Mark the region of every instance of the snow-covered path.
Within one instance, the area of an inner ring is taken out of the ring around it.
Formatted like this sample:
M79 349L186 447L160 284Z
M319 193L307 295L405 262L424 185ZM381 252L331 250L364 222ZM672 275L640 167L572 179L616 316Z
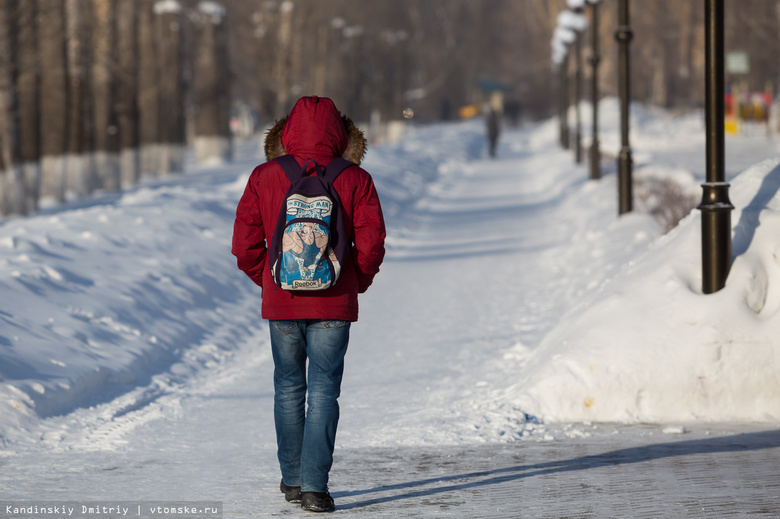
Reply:
M272 414L272 370L266 324L259 319L259 291L236 270L229 249L233 210L256 158L249 148L238 161L31 218L6 222L0 230L0 282L17 300L0 308L0 321L14 326L0 329L0 345L15 364L4 366L2 438L0 485L3 501L223 501L229 517L263 517L280 512ZM497 161L485 158L482 125L478 122L415 128L399 144L372 148L365 166L375 177L389 225L388 256L372 288L361 299L361 318L352 329L341 401L342 412L334 471L339 472L339 451L353 464L364 454L429 450L438 458L477 445L553 443L619 436L625 446L661 431L580 423L547 423L527 414L533 407L519 404L530 376L548 369L548 401L570 391L572 403L582 405L578 382L600 389L571 365L566 349L543 350L551 331L567 341L565 324L601 302L602 294L651 250L661 232L647 214L616 218L614 174L590 183L586 167L573 165L571 154L558 149L553 121L504 132ZM618 322L606 344L642 361L643 344L624 349L620 336L630 331ZM752 418L772 420L775 385L771 382ZM643 388L649 399L661 397L667 381ZM344 473L371 479L370 469L341 467ZM684 424L701 437L710 426ZM665 371L668 358L643 367ZM758 315L771 331L773 314ZM669 416L688 416L682 403ZM735 321L741 331L752 322L746 317ZM736 270L740 280L756 261ZM617 365L601 375L608 385ZM773 357L773 342L758 352ZM774 280L771 261L764 275ZM618 379L630 392L632 380ZM671 372L686 374L686 363ZM664 285L679 290L677 279ZM674 423L666 432L684 431ZM760 292L753 282L746 292Z
M517 131L505 139L500 161L482 160L482 137L476 127L469 133L457 128L440 139L454 150L465 145L453 139L466 136L466 157L439 165L437 175L424 185L418 196L395 214L390 199L390 254L374 286L361 300L361 320L354 326L343 390L339 448L405 445L439 445L517 439L525 430L526 415L496 398L506 377L512 377L518 343L535 344L555 322L561 311L556 268L539 260L539 253L568 242L573 224L558 210L567 193L583 187L585 180L567 173L568 154L534 154L527 133ZM271 410L271 366L265 326L257 317L253 299L238 299L246 308L232 308L230 318L211 329L210 338L191 350L202 357L214 341L214 358L191 366L179 377L176 367L112 401L43 421L36 433L41 439L14 447L7 458L3 484L6 498L192 500L208 496L229 502L256 489L273 487L277 478ZM231 186L228 195L236 193L236 185L216 180L232 174L227 172L190 178L171 191L208 190L221 183ZM225 216L208 234L227 231L229 219ZM237 347L218 344L237 339ZM174 198L164 189L161 198ZM55 483L41 488L43 479ZM247 293L259 297L254 286Z

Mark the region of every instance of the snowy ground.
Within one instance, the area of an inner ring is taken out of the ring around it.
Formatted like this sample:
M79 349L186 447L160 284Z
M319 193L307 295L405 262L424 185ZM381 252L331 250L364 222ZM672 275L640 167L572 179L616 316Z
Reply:
M615 166L605 163L605 178L589 182L587 167L573 164L571 152L558 149L555 120L503 133L497 161L486 158L482 123L472 122L414 128L396 145L371 147L365 166L376 179L389 227L387 259L371 290L361 298L361 319L353 328L342 395L338 449L353 449L564 441L636 430L615 424L655 423L666 433L724 427L723 422L770 426L780 420L780 242L778 142L761 135L727 140L735 261L726 288L714 295L701 295L699 212L694 211L667 235L646 213L617 218ZM278 483L272 417L271 363L265 323L259 319L259 290L237 270L229 249L235 205L258 155L255 143L242 146L236 163L195 169L187 175L0 223L0 425L3 500L216 500L239 503L258 488L271 489ZM697 194L705 174L702 114L674 117L662 112L635 108L632 131L637 177L664 177ZM617 149L616 102L604 102L602 146L606 153Z

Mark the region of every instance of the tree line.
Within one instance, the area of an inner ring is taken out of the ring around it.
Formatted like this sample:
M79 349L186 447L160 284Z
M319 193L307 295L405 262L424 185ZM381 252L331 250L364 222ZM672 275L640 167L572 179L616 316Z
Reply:
M559 12L567 8L566 0L336 0L253 1L227 0L236 94L259 111L267 121L288 111L290 99L304 93L328 95L355 118L366 122L376 112L384 119L399 117L404 108L411 108L420 120L436 120L454 112L458 106L484 101L484 82L495 81L508 86L507 96L523 104L525 114L534 118L550 116L556 105L551 87L555 79L550 58L550 43ZM704 4L698 0L631 0L632 46L632 95L634 100L674 108L692 108L704 106ZM776 88L780 80L780 0L725 0L726 50L748 52L752 67L747 75L729 75L728 82L744 82L753 90L763 89L770 83ZM617 0L603 0L600 4L600 88L604 95L617 94ZM586 67L585 78L590 76L590 67Z
M256 1L226 0L231 36L231 54L234 60L237 95L257 109L265 122L283 115L297 96L312 93L331 97L340 109L359 121L398 119L406 108L412 108L416 120L428 121L457 116L458 106L481 102L486 82L507 84L512 87L511 96L525 98L527 107L540 115L544 112L550 75L549 42L558 10L565 0L374 0L332 0Z
M361 125L401 118L405 111L421 122L457 118L459 107L483 104L490 88L503 88L506 99L521 107L524 118L549 117L556 108L555 75L550 56L550 43L564 0L222 0L0 0L0 213L34 212L42 199L59 202L71 196L85 196L97 190L116 190L136 183L141 175L158 175L182 169L184 147L194 147L198 156L230 157L230 118L241 115L250 132L264 128L288 112L299 95L326 95ZM695 108L704 105L704 5L699 1L655 0L632 3L632 99L670 107ZM751 69L747 75L728 78L758 90L780 81L780 23L780 0L726 0L726 50L744 50L750 55ZM617 0L600 2L600 92L612 96L617 90L615 33Z
M223 8L215 2L201 2L193 7L171 0L0 0L0 212L24 214L36 210L43 199L62 203L68 195L85 196L97 190L117 190L137 183L142 173L159 174L181 170L188 129L197 147L207 153L228 155L230 87Z

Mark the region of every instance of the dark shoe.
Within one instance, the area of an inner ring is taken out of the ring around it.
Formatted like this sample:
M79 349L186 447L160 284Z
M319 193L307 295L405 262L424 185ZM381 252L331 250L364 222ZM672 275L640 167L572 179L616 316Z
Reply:
M301 496L301 505L304 510L315 512L331 512L335 510L335 505L332 498L328 492L302 492Z
M280 488L281 492L285 494L286 501L293 503L297 503L301 502L301 486L289 486L285 484L282 479L280 484Z

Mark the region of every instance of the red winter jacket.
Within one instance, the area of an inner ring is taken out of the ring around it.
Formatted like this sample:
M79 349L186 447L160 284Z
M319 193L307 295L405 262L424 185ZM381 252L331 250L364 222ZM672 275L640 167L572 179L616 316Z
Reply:
M346 232L352 239L351 261L346 261L337 283L329 289L308 293L292 293L278 288L273 281L268 263L267 247L271 240L283 200L290 183L281 166L271 159L289 152L301 166L310 158L324 166L338 155L359 164L365 151L365 138L349 119L340 115L332 101L326 98L304 97L298 101L288 117L279 121L267 135L265 143L266 156L270 160L254 168L238 206L234 227L232 252L237 258L238 267L262 288L262 318L274 320L301 319L327 319L356 321L358 317L358 294L366 291L378 271L384 256L385 227L379 199L371 176L359 166L347 167L333 183L341 201Z

